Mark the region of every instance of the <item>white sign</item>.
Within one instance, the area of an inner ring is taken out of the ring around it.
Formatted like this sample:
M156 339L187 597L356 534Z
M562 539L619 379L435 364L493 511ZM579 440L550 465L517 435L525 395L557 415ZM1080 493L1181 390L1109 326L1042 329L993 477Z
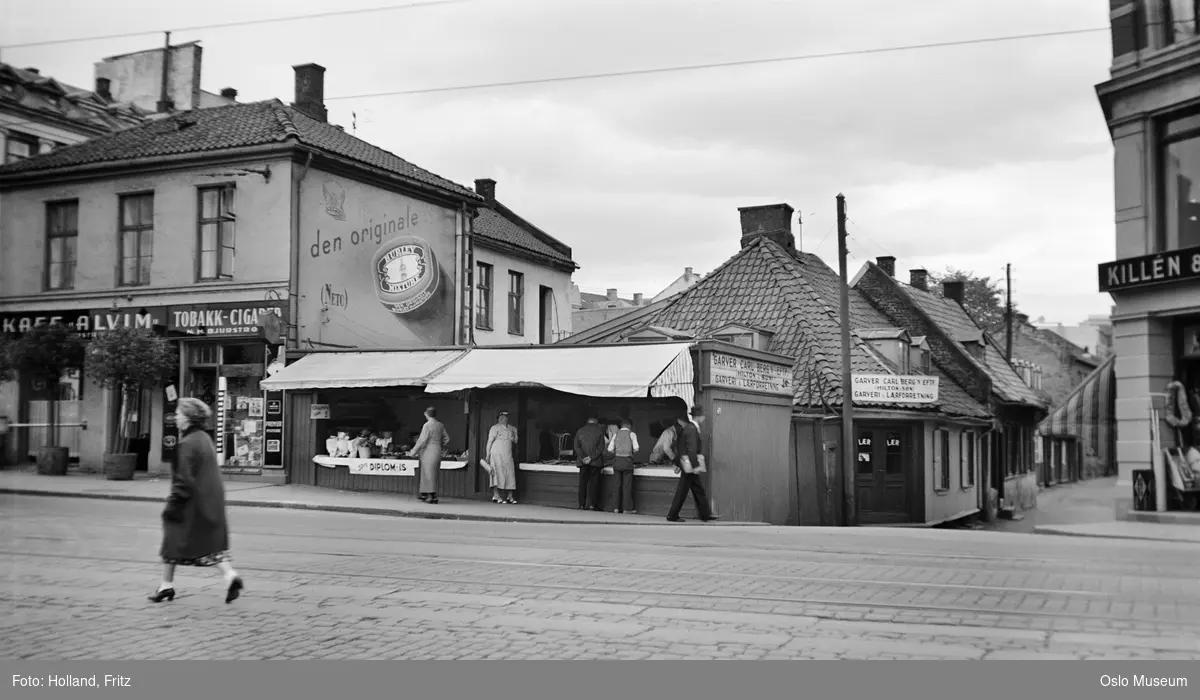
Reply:
M774 364L716 352L710 354L710 383L716 386L791 396L793 392L791 367Z
M311 404L310 409L310 420L326 420L330 418L330 406L327 404Z
M387 459L379 458L369 459L346 457L332 457L325 455L318 455L313 458L313 462L323 467L332 468L340 466L346 466L351 474L394 476L414 476L419 468L419 461L415 459ZM464 469L467 463L462 461L443 460L440 465L442 470Z
M895 404L912 403L935 403L938 399L939 377L918 375L852 374L853 402Z

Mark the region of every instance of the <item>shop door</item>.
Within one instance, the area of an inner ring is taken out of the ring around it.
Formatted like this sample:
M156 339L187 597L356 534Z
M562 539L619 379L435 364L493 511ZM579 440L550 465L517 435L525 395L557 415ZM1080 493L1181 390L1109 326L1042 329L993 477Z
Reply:
M901 429L859 428L856 432L856 449L855 472L856 501L860 524L901 523L910 521L907 507L907 483L913 445L910 431Z

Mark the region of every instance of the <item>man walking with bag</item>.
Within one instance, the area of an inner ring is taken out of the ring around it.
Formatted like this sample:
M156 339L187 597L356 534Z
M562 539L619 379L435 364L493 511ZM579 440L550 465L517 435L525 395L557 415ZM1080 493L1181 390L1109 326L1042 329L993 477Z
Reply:
M666 519L671 522L683 522L679 515L689 492L691 493L700 519L706 522L718 519L711 511L709 499L703 484L701 475L706 469L703 459L703 443L698 424L703 423L705 416L701 406L694 406L691 411L691 415L695 422L683 414L677 418L675 447L676 455L676 472L680 474L673 501Z

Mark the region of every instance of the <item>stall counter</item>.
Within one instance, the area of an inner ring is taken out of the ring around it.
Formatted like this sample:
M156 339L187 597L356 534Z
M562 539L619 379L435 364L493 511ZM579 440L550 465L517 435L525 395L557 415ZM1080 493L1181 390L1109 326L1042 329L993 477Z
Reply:
M419 466L419 460L414 458L396 459L370 458L331 457L327 455L318 455L313 458L313 462L321 466L331 468L342 466L348 467L350 474L363 475L398 476L413 476L417 473ZM462 461L442 460L441 465L442 470L464 469L468 462Z

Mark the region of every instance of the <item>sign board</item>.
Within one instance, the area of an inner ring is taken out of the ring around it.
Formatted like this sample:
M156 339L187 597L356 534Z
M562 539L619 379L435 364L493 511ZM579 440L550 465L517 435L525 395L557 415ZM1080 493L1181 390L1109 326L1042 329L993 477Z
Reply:
M330 417L330 406L327 404L315 404L315 403L310 406L310 420L328 420Z
M1157 254L1142 256L1105 263L1098 266L1100 292L1111 292L1191 280L1200 279L1200 246Z
M938 400L939 378L934 376L914 375L861 374L852 374L853 401L857 403L892 404L915 404L934 403Z
M164 388L164 396L162 416L162 430L161 457L163 461L170 461L174 459L176 447L179 436L178 428L176 424L175 415L178 400L178 396L175 385L171 384Z
M283 424L284 419L283 406L283 391L267 391L265 394L264 467L283 467L282 454Z
M792 370L790 366L779 365L723 353L714 352L709 354L709 381L714 386L791 396L794 392Z
M278 328L280 324L265 320L266 315L273 315L281 319L285 313L286 302L274 301L268 302L224 303L201 304L169 307L167 317L167 329L169 333L214 337L257 337L265 324Z
M459 225L457 211L315 170L302 183L301 240L297 253L301 285L296 322L299 342L316 335L319 327L321 342L357 347L444 346L455 343L456 293L456 239Z
M0 333L5 334L23 333L35 327L57 323L67 325L86 337L91 337L97 332L101 332L120 327L129 327L149 329L167 324L167 307L139 307L114 310L94 310L84 309L62 310L14 311L0 312Z

